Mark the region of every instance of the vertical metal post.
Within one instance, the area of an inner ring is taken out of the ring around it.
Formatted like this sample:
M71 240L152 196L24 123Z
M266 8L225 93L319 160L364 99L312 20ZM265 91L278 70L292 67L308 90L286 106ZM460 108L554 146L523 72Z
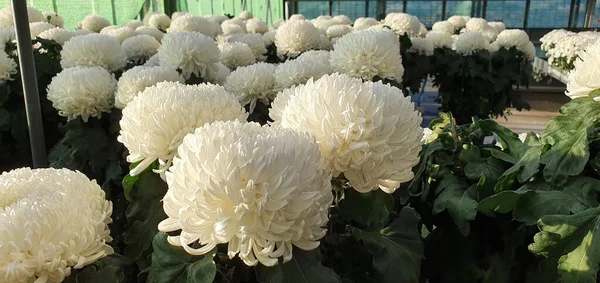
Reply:
M526 0L525 7L525 13L523 23L523 29L526 29L528 26L528 20L530 9L531 4L531 0Z
M571 0L570 11L569 13L568 26L566 27L571 28L573 27L573 22L575 10L575 0Z
M22 0L12 0L13 17L15 26L19 61L26 112L33 163L33 168L42 168L47 166L46 150L44 134L37 80L35 64L33 57L33 53L26 2Z
M596 0L589 0L588 3L586 11L585 22L584 28L588 28L592 27L593 20L595 13Z
M403 0L403 13L406 13L407 9L407 0Z
M330 16L333 15L333 2L334 1L330 0L328 2L328 13Z
M369 15L368 16L369 8L369 0L366 0L365 2L365 6L364 17L368 17Z
M386 14L386 1L384 0L377 0L376 3L376 13L375 18L378 20L380 20L384 18Z
M447 5L447 1L446 0L442 0L442 20L447 19L446 14Z
M486 18L487 10L487 2L489 1L485 0L480 0L483 1L482 7L481 18Z

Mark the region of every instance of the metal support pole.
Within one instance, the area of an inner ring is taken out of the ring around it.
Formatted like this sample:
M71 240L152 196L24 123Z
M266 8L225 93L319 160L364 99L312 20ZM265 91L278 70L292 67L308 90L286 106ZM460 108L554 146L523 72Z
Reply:
M487 10L487 0L482 0L483 2L482 7L481 18L486 18Z
M592 25L595 13L596 0L589 0L588 3L587 10L586 8L585 24L584 28L588 28L592 27Z
M40 103L35 65L33 57L33 53L26 2L22 0L12 0L13 17L15 26L19 61L26 112L33 163L33 168L42 168L47 166L46 150L44 137L43 126Z
M569 16L568 23L568 28L572 28L573 26L573 22L575 10L575 0L571 0Z
M401 12L406 13L407 11L407 0L403 0L403 11Z
M447 6L447 2L446 0L442 0L442 20L448 19L447 18L446 14Z
M530 11L531 1L532 0L526 0L525 7L525 13L523 23L523 28L526 29L528 28L528 19Z

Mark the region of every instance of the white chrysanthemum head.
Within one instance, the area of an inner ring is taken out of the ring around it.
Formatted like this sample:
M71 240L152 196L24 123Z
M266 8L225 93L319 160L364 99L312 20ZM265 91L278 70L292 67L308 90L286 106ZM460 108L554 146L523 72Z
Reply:
M275 42L279 56L296 57L302 53L311 50L318 49L321 44L321 34L317 28L309 21L305 20L291 20L286 22L279 27L275 36Z
M452 48L453 40L451 35L445 32L439 31L430 31L426 36L426 38L430 40L432 43L434 48Z
M136 66L123 73L117 84L117 90L115 96L115 107L122 109L140 92L145 90L148 87L155 85L160 82L183 82L183 79L176 70L158 66L153 67L141 66Z
M197 32L213 38L217 35L214 27L211 23L211 21L201 17L189 14L187 15L181 16L171 22L171 26L168 31L169 33L174 32Z
M216 63L218 64L213 64L207 71L207 73L206 78L207 82L220 85L224 85L227 77L231 74L231 70L221 63Z
M53 40L57 43L62 45L63 44L67 41L71 39L75 34L72 32L59 27L56 27L49 29L42 32L37 37L48 40Z
M566 95L573 99L587 96L595 90L600 89L600 41L596 41L586 47L584 51L579 53L579 55L574 62L574 69L569 73L567 86Z
M380 22L373 18L370 18L360 17L356 19L353 26L355 30L360 30L368 28L368 27L380 24Z
M41 33L47 30L54 28L55 26L49 23L45 22L34 22L29 24L30 30L30 34L32 39L34 39Z
M144 26L144 23L141 21L136 19L134 20L130 20L125 23L124 26L126 26L134 30L135 30L140 27Z
M11 76L17 73L17 65L15 61L11 58L8 55L4 50L0 50L0 80L12 80Z
M171 18L167 15L163 13L157 13L159 14L154 14L149 17L148 21L148 25L152 27L154 27L160 30L165 31L170 27L171 23Z
M243 32L235 33L237 34L241 33L245 33L247 32L245 20L238 18L234 18L232 19L228 19L222 22L221 25L224 34L229 34L225 31L226 27L224 26L229 26L230 24L234 24L239 26Z
M335 15L331 20L335 22L338 25L352 25L352 22L349 17L348 17L344 15Z
M122 42L128 38L132 37L137 35L137 34L134 30L129 27L125 26L120 27L118 26L110 26L105 28L100 31L100 34L107 35L115 38L119 40L119 42Z
M252 65L238 68L228 76L224 85L225 89L236 96L240 102L242 106L250 104L250 112L253 112L255 106L257 101L260 101L267 106L274 98L275 94L274 89L276 81L275 80L275 65L267 63L260 62Z
M525 54L528 59L528 60L533 61L537 55L537 52L535 47L533 43L532 42L528 42L525 46L523 46L521 51Z
M461 34L456 37L453 43L452 48L458 53L462 55L470 55L479 50L488 50L490 45L486 36L479 32L474 31L472 32L466 32Z
M158 53L157 53L151 57L145 62L143 66L150 67L158 66L160 65L159 60Z
M141 26L135 29L137 34L144 34L149 35L155 38L157 41L161 42L164 35L164 33L156 28L147 26Z
M459 30L465 27L466 25L466 19L461 16L450 16L447 21L453 24L454 26L454 30Z
M175 82L161 82L142 91L123 109L123 116L120 122L121 130L118 139L130 151L126 161L133 163L140 162L140 164L130 172L131 176L138 174L157 160L161 163L160 170L165 170L169 167L178 147L185 136L204 124L219 121L235 120L246 121L247 114L234 95L227 92L220 86L210 84L192 85L186 85Z
M423 38L424 37L427 35L428 31L427 29L423 23L420 23L420 30L418 36Z
M326 34L329 39L338 38L344 35L353 31L353 27L349 25L339 24L337 25L333 25L328 28L326 32Z
M145 14L143 19L142 20L144 24L148 24L150 17L155 14L159 14L159 12L149 12Z
M247 11L242 11L242 13L241 11L237 17L245 20L248 20L253 18L253 14L251 12Z
M332 16L328 15L322 15L318 16L315 20L329 20L333 18Z
M226 16L222 15L208 15L204 17L215 22L219 24L220 24L226 20L230 19Z
M499 33L495 41L499 46L508 48L512 47L516 47L519 49L523 46L530 42L528 34L525 31L517 29L508 29L510 30L505 30Z
M243 34L247 33L246 32L246 30L241 26L237 24L229 22L225 22L221 24L221 28L223 32L224 35Z
M219 51L215 42L212 38L202 34L194 32L173 32L165 35L162 41L162 44L158 51L160 65L174 69L180 69L184 78L189 79L193 73L197 77L205 77L207 68L211 65L217 63L220 59Z
M59 111L59 115L67 117L70 120L80 117L87 122L89 117L95 117L100 118L103 112L110 112L114 102L114 96L117 86L117 82L113 75L106 70L100 67L95 66L93 67L76 67L64 69L53 78L47 89L47 97L53 103L53 107Z
M175 11L177 12L173 12L171 16L171 19L174 20L179 17L187 15L189 15L189 13L187 12Z
M491 42L495 41L498 34L497 30L494 28L490 26L487 26L481 33L486 36L489 42Z
M142 34L128 38L122 43L122 47L126 54L128 60L139 63L147 61L151 57L156 54L160 44L155 38L149 35Z
M0 10L0 27L5 27L14 26L13 18L13 14L12 3ZM29 23L40 22L45 21L45 18L42 12L33 7L28 6L27 9Z
M488 23L485 19L481 18L470 18L466 23L465 27L467 31L476 31L483 32L486 28L490 27Z
M228 243L228 257L233 258L237 255L246 265L253 266L259 263L266 266L277 265L281 257L284 263L292 259L293 246L302 250L312 250L318 248L320 239L326 235L325 227L328 221L328 208L332 202L331 174L322 162L318 147L313 138L306 134L287 129L274 128L253 123L229 122L212 123L197 129L194 133L185 137L172 166L166 174L169 188L163 200L164 208L168 218L159 224L159 230L167 232L182 230L179 236L169 236L168 241L171 245L182 246L190 254L199 255L207 253L218 245ZM197 241L201 244L198 249L189 246Z
M338 23L330 18L320 18L318 19L314 19L310 21L315 27L321 31L321 33L326 34L327 29L332 26L335 25L339 24Z
M300 14L294 14L290 16L288 20L291 21L301 20L305 20L305 19L304 15Z
M455 30L455 25L448 21L439 21L441 22L436 22L432 27L432 31L438 31L445 32L449 34L454 34Z
M230 42L219 45L222 63L230 69L234 69L240 67L251 65L256 63L256 59L252 50L247 44L239 42Z
M274 44L275 40L275 36L277 32L277 30L270 30L263 35L263 39L266 46L268 46L272 44Z
M99 66L111 71L116 71L123 68L126 64L127 57L118 40L110 36L92 33L90 34L73 37L65 43L61 52L61 66L64 68L79 66Z
M77 27L80 29L95 33L99 32L104 28L111 25L111 23L106 19L98 15L92 14L87 16L82 20L82 21L78 23Z
M246 27L248 32L251 33L256 33L263 34L269 31L267 23L261 20L256 18L253 18L246 21Z
M6 43L16 40L15 29L12 27L0 27L0 49L4 51Z
M43 15L46 21L56 27L64 28L64 19L59 15L57 13L51 12L48 13L44 12Z
M419 55L430 56L432 56L434 52L434 48L433 44L431 40L427 38L414 37L410 39L411 41L412 46L406 51L409 53L415 53Z
M386 16L384 23L394 30L398 35L407 34L410 36L417 36L420 31L420 22L417 17L408 14L402 13L391 13Z
M305 83L310 79L318 79L324 75L333 73L333 70L329 62L330 58L330 51L308 51L299 56L297 59L287 61L278 65L275 71L276 84L274 90L278 92L291 87Z
M375 30L368 29L351 33L342 37L337 40L331 53L330 63L335 71L354 77L361 78L367 80L372 80L376 77L397 81L401 81L405 69L403 69L399 43L394 33L388 30Z
M275 20L272 24L272 27L275 29L277 29L280 25L284 23L285 21L281 19L277 19L279 20Z
M61 282L70 275L72 269L79 269L115 252L107 243L112 240L108 226L111 222L112 203L105 199L105 193L95 181L90 181L84 174L66 169L39 169L21 168L0 174L0 230L4 232L0 233L0 276L3 282Z
M235 35L231 35L226 37L226 42L239 42L244 43L249 46L252 50L257 61L262 61L266 60L266 56L267 50L262 35L258 34L237 34Z
M488 25L492 27L499 33L505 30L506 28L505 24L502 22L488 22Z
M271 117L276 125L308 133L315 137L322 154L334 176L343 175L358 192L368 192L379 188L388 193L392 193L402 183L409 181L413 178L412 167L418 163L423 131L420 125L422 120L421 115L415 108L409 97L404 97L400 89L378 82L368 82L335 73L331 75L326 75L315 81L309 80L306 84L291 88L279 94L273 103Z

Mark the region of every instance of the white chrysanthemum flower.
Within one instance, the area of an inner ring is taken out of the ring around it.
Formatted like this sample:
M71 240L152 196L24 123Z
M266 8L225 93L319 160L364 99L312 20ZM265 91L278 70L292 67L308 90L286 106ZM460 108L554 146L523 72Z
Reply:
M100 34L107 35L115 38L119 40L119 42L122 42L128 38L132 37L137 35L137 33L132 29L126 26L118 27L120 26L110 26L105 28L100 31Z
M56 27L49 29L42 32L37 37L48 40L53 40L57 43L62 45L63 44L67 41L71 39L75 34L72 32L59 27Z
M294 14L290 16L288 20L290 21L305 20L305 19L304 15L300 14Z
M174 69L180 69L184 78L189 79L193 73L197 77L205 77L207 68L211 65L217 63L220 59L219 51L215 42L213 39L200 33L192 32L173 32L165 35L162 41L162 44L158 51L160 65Z
M55 28L55 26L49 23L45 22L35 22L29 24L30 30L30 34L32 39L34 39L41 33L45 31L50 29Z
M11 4L9 4L0 11L0 27L5 27L14 26L13 17L13 10ZM42 12L38 10L33 7L28 6L27 9L29 23L40 22L45 21L45 18Z
M384 23L394 30L398 35L407 34L410 36L417 36L420 31L420 22L417 17L408 14L402 13L389 13L385 18Z
M450 16L447 21L453 24L454 26L454 30L459 30L465 27L466 25L466 21L464 17L460 16Z
M600 71L599 67L600 59L600 41L596 41L596 42L587 46L584 51L579 53L579 56L575 59L574 64L575 68L569 73L566 94L568 96L572 99L588 96L592 92L600 88Z
M477 31L481 32L485 29L489 27L490 27L488 23L485 19L481 18L471 18L466 22L465 29L468 31Z
M214 27L209 20L198 16L190 15L185 15L179 17L172 22L170 27L168 31L169 33L174 32L197 32L213 38L217 35Z
M432 27L432 31L438 31L445 32L449 34L454 34L455 30L455 25L448 21L439 21L441 22L436 22Z
M281 257L284 263L292 259L293 246L302 250L312 250L318 248L320 239L325 236L328 219L328 208L333 201L331 183L331 174L321 160L318 146L311 136L291 130L261 126L256 123L218 122L196 129L195 133L185 137L172 166L166 174L169 188L163 200L164 208L168 218L159 224L159 230L167 232L182 230L180 235L167 237L170 244L183 247L188 253L196 255L206 254L220 244L227 243L229 258L239 257L246 265L253 266L259 263L266 266L277 265ZM198 249L189 246L197 241L201 244Z
M147 88L136 96L123 110L123 116L120 122L121 130L118 139L130 151L126 161L132 163L141 162L129 174L134 175L138 174L158 159L161 165L159 170L164 171L169 167L178 147L185 136L204 124L219 121L235 120L246 121L247 114L234 95L227 92L220 86L208 84L194 85L186 85L174 82L163 82Z
M106 19L98 15L92 14L87 16L80 22L77 25L78 28L84 30L91 32L95 32L95 33L99 32L104 28L111 25L111 23Z
M340 24L341 25L335 25L331 26L327 29L326 34L329 39L338 38L344 35L353 31L352 27L353 26Z
M224 85L227 77L229 76L231 72L226 66L221 63L216 63L218 64L213 64L207 71L206 80L207 82L220 85Z
M406 51L409 53L415 53L419 55L430 56L432 56L434 52L434 47L432 41L427 38L424 38L414 37L410 39L411 41L412 46Z
M331 20L335 22L338 25L352 25L352 22L348 16L342 15L335 15Z
M147 35L143 34L128 38L122 43L122 47L126 54L128 60L139 63L144 62L157 53L160 44L154 37Z
M505 24L501 22L488 22L488 25L492 27L499 33L505 30L506 28Z
M17 65L15 61L11 58L8 55L4 50L0 50L0 80L11 80L11 76L17 73Z
M6 43L16 40L15 29L12 27L0 27L0 50L4 50L5 48Z
M252 50L247 44L239 42L228 42L219 46L221 56L221 60L224 65L231 69L234 69L238 67L247 66L256 63L256 59Z
M480 32L487 37L489 42L492 42L496 40L498 33L496 29L490 26L488 26L482 31Z
M272 24L272 27L275 29L277 29L280 25L284 23L285 21L281 19L277 19L279 20L275 20Z
M95 67L76 67L64 69L53 78L47 89L47 97L53 103L53 107L58 110L60 115L66 117L70 120L74 119L80 116L86 123L89 117L95 117L100 118L103 112L110 112L114 102L114 96L117 86L117 82L113 75L101 67L93 66Z
M0 281L5 282L61 282L70 275L72 269L80 269L114 252L107 242L113 241L107 224L111 223L112 203L105 199L105 193L95 181L90 181L84 174L66 169L39 169L21 168L0 174L0 231Z
M136 19L134 20L130 20L125 23L124 26L126 26L134 30L135 30L140 27L144 26L144 23L141 21Z
M221 25L223 28L224 34L225 32L225 28L224 26L232 24L238 25L243 30L243 34L247 32L245 20L238 18L234 18L232 19L228 19L222 22Z
M221 24L221 28L223 32L224 35L243 34L247 33L246 32L246 30L241 26L234 23L229 22L225 22Z
M370 18L360 17L356 19L354 23L354 29L356 30L360 30L368 28L368 27L380 24L380 22L373 18Z
M435 133L430 129L428 128L424 128L423 131L423 136L421 140L424 144L428 143L428 139Z
M163 13L157 13L159 14L154 14L149 17L148 21L148 25L152 27L154 27L160 30L165 31L170 27L171 23L171 18L167 15Z
M337 22L329 18L330 19L324 18L318 18L320 19L315 19L310 21L317 29L321 31L321 33L326 34L327 29L332 26L338 24Z
M251 12L247 11L243 11L239 13L238 18L245 19L243 20L248 20L253 18L253 14Z
M276 81L274 76L276 65L260 62L253 65L238 68L228 76L224 85L225 89L235 95L243 106L250 104L250 112L253 112L257 101L261 101L263 104L268 105L270 101L274 99L275 95L274 89Z
M261 20L256 18L253 18L246 21L246 27L248 32L251 33L256 33L263 34L269 31L267 23Z
M420 23L420 30L417 36L423 38L427 35L428 31L424 24L422 23Z
M479 32L472 31L474 32L466 32L461 34L457 36L453 43L452 48L458 53L462 55L470 55L479 50L488 50L490 44L489 44L488 40L484 35Z
M157 53L152 56L145 62L143 66L149 67L160 66L158 53Z
M149 20L152 15L159 14L159 12L149 12L145 14L143 19L142 20L144 24L148 24Z
M73 37L65 43L61 52L61 66L64 68L79 66L99 66L111 71L116 71L123 68L126 64L127 57L118 40L110 36L97 34L87 34Z
M335 73L337 74L327 75L316 81L310 80L305 84L289 89L278 95L272 105L272 111L278 112L270 115L276 125L308 133L315 137L321 152L334 176L344 175L358 192L368 192L380 188L387 193L392 193L400 184L413 179L412 167L418 164L423 130L420 126L422 120L421 115L415 108L409 97L404 97L400 89L378 82L368 82Z
M500 48L509 48L514 47L525 54L529 60L534 60L536 52L532 42L530 42L529 37L525 31L516 29L509 29L503 31L498 35L496 40L493 44L497 45Z
M318 49L321 44L321 34L317 28L310 22L306 20L290 20L279 27L275 36L275 42L277 49L278 55L292 57L296 57L302 53L314 49Z
M117 90L115 96L115 107L122 109L140 92L145 90L146 88L157 84L157 83L165 81L170 82L183 82L183 79L177 71L164 67L157 66L153 67L141 66L136 66L125 72L123 74L120 78L117 84Z
M426 36L426 38L430 40L432 43L434 48L452 48L453 40L451 35L445 32L439 31L430 31Z
M330 63L335 71L354 77L361 78L367 80L372 80L377 76L383 79L401 81L405 69L403 69L399 43L394 33L388 30L372 30L368 29L351 33L344 36L337 40L331 53Z
M175 11L177 12L173 12L171 16L171 19L174 20L179 17L187 15L189 15L189 13L187 12Z
M263 39L266 46L268 46L272 44L274 44L275 40L275 36L277 32L277 30L270 30L263 35Z
M226 37L226 42L239 42L244 43L249 46L252 50L257 61L262 61L266 60L266 55L267 51L266 47L264 43L263 36L259 34L237 34L235 35L231 35Z
M61 16L56 13L51 12L47 13L44 12L43 15L46 21L56 27L64 28L64 20Z
M333 73L333 69L329 63L330 56L330 52L326 51L308 51L299 56L297 59L287 61L277 66L275 73L276 84L274 90L278 92L291 87L305 83L310 79L318 79L324 75Z
M217 23L220 24L226 20L230 19L226 16L222 15L206 15L208 16L204 16L204 17Z
M164 35L164 33L156 28L147 26L140 26L142 27L138 27L135 31L139 34L144 34L149 35L153 37L158 41L161 42Z

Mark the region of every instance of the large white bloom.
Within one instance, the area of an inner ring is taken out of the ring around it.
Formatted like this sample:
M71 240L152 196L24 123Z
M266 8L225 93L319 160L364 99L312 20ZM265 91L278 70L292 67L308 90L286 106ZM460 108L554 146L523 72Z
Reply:
M67 41L71 39L75 34L74 32L66 30L62 28L58 27L54 27L54 28L49 29L42 32L37 36L40 38L49 40L53 40L57 43L62 45L63 44Z
M150 67L158 66L160 65L159 62L158 53L157 53L151 57L145 62L143 66Z
M75 67L65 69L55 76L48 86L47 93L48 99L53 103L53 107L59 111L59 115L67 117L69 120L74 119L80 116L86 123L89 117L96 117L100 118L103 112L110 112L114 102L114 96L117 86L117 82L113 75L101 67L94 67Z
M176 70L158 66L153 67L137 66L123 73L117 84L117 91L115 95L115 106L120 109L124 108L139 92L143 91L148 87L155 85L160 82L166 81L171 82L183 82L183 79Z
M235 120L246 121L247 115L234 95L227 92L220 86L208 84L194 85L185 85L174 82L163 82L147 88L136 96L123 110L123 116L120 122L121 130L118 140L126 146L129 151L128 163L142 162L129 173L135 175L141 172L158 159L161 164L160 170L164 170L169 167L178 147L185 136L206 123L227 120Z
M529 39L529 37L525 31L516 29L503 30L503 31L499 33L495 42L494 42L498 47L509 48L514 47L525 54L529 60L534 60L536 51L533 43Z
M351 19L348 16L344 15L337 15L330 19L336 23L336 24L341 25L351 25L352 23Z
M52 12L47 12L49 13L44 12L43 15L46 21L56 27L64 28L64 20L61 16L56 13Z
M430 31L426 36L426 38L430 40L435 48L452 48L453 40L451 35L445 32L437 31Z
M479 50L488 50L490 45L487 38L479 32L472 31L474 32L466 32L461 34L457 36L453 43L452 48L458 53L462 55L470 55Z
M242 28L244 34L245 33L247 32L246 25L246 21L242 19L238 18L231 18L233 19L228 19L222 22L221 25L221 26L226 25L233 24L237 25Z
M276 125L309 133L316 138L321 152L334 176L343 174L358 192L368 192L379 188L388 193L392 193L400 184L413 178L412 167L418 163L423 131L420 125L422 120L421 115L415 108L409 97L404 97L401 90L386 84L369 82L339 74L324 75L317 81L310 80L305 84L287 90L279 94L273 103L270 115Z
M22 282L61 282L70 274L72 269L79 269L113 253L113 249L106 243L112 240L108 226L111 222L112 204L105 199L105 193L95 181L90 181L84 174L66 169L39 169L21 168L0 174L0 248L0 281L13 283Z
M330 51L308 51L299 56L297 59L287 61L277 66L275 73L276 84L274 90L278 92L291 87L294 86L306 83L310 79L318 79L324 75L333 73L333 70L329 62L330 56Z
M466 25L466 21L464 17L460 16L450 16L447 21L453 24L454 26L454 30L459 30L465 27Z
M197 32L213 38L216 36L216 31L210 20L201 17L188 14L177 18L172 22L170 27L168 31L169 33L174 32Z
M321 34L317 28L309 21L305 20L291 20L284 23L279 27L275 36L275 42L277 49L278 55L292 57L296 57L304 52L315 49L319 49L321 38Z
M253 18L253 14L251 12L247 11L241 11L237 17L245 20L248 20Z
M32 39L34 39L41 33L47 30L54 28L55 26L49 23L45 22L34 22L29 24L30 30L30 34Z
M135 29L136 33L140 34L144 34L149 35L153 37L158 41L161 42L164 35L164 33L156 28L147 26L141 26Z
M171 19L174 20L179 17L187 15L189 15L189 13L188 12L176 11L177 12L173 12L171 16Z
M506 28L505 24L501 22L488 22L488 25L492 27L499 33L505 30Z
M91 32L99 32L104 28L111 25L111 23L106 19L98 15L92 14L87 16L80 22L77 25L78 28L84 30Z
M157 13L159 14L154 14L149 17L148 20L148 25L149 25L163 31L167 30L171 24L171 18L167 15L163 13Z
M448 21L439 21L441 22L436 22L432 27L432 31L438 31L445 32L452 35L453 33L454 35L455 28L454 24Z
M256 63L256 59L252 50L247 44L239 42L229 42L219 45L221 60L224 65L231 69L234 69L238 67L247 66Z
M128 59L135 62L144 62L157 53L158 48L160 47L160 43L153 37L149 35L142 34L128 38L122 42L122 47Z
M0 27L0 49L4 51L6 43L14 41L16 38L15 31L14 27Z
M251 18L253 19L248 19L246 22L246 27L248 32L251 33L258 33L263 34L269 31L267 23L261 20L256 18Z
M481 32L489 26L488 22L485 19L481 18L471 18L466 22L465 29L468 31L477 31Z
M579 53L578 57L574 62L575 67L569 74L569 80L567 86L566 95L573 99L587 96L595 90L600 89L600 41L596 41L596 42L587 46L584 52Z
M328 28L326 32L326 34L329 39L338 38L344 35L353 31L353 30L352 26L348 25L339 24L337 25L333 25Z
M10 80L12 75L16 74L17 72L17 65L15 61L11 58L8 55L4 50L0 50L0 80Z
M400 54L400 48L399 43L394 33L388 30L375 30L367 29L348 34L338 39L331 54L330 64L336 72L343 73L350 76L370 80L377 76L384 79L401 81L404 71Z
M277 30L271 30L263 34L263 39L266 46L268 46L272 44L274 44L275 40L275 36L277 32Z
M220 85L224 85L227 77L229 76L231 72L226 66L221 63L216 63L218 64L213 64L207 71L207 73L206 78L207 82Z
M221 27L224 35L242 34L246 33L246 30L241 26L237 24L229 22L225 22L221 24Z
M402 13L389 13L385 18L384 23L394 30L398 35L407 34L410 36L417 36L420 32L420 22L417 17L408 14Z
M225 36L226 42L240 42L245 44L249 46L252 50L257 61L262 61L266 60L266 56L267 50L264 41L263 36L259 34L237 34L233 35Z
M126 26L135 30L140 27L144 26L144 23L141 21L136 19L134 20L130 20L125 23L124 26Z
M128 38L135 36L137 34L134 30L129 27L125 26L119 27L121 26L108 26L101 30L100 33L101 34L107 35L115 38L119 40L119 42L122 42Z
M212 38L202 34L193 32L173 32L165 35L162 41L162 44L158 51L160 65L174 69L181 69L183 76L187 79L193 74L197 77L204 77L209 66L218 62L220 58L219 51L215 42Z
M243 106L250 104L250 112L253 112L256 102L260 100L263 104L267 105L274 97L275 76L274 76L276 65L261 62L253 65L238 68L230 74L227 78L224 86L227 91L235 94L238 99Z
M304 15L300 14L294 14L290 16L288 20L291 21L299 20L303 20L305 19Z
M411 41L412 46L406 51L409 53L415 53L420 55L431 56L433 55L434 51L434 47L432 41L427 38L424 38L414 37L410 39Z
M8 27L14 25L13 18L13 12L12 5L10 4L0 10L0 27ZM33 7L28 6L27 9L29 23L45 21L45 18L42 12L38 10Z
M217 23L220 24L226 20L230 19L226 16L222 15L206 15L204 17Z
M228 243L228 257L239 256L246 265L253 266L260 263L266 266L275 266L281 257L284 263L292 259L293 246L302 250L312 250L318 248L320 239L326 234L325 226L328 221L328 208L333 200L331 189L331 174L320 160L321 156L317 145L311 136L291 130L261 126L257 123L217 122L197 129L194 134L186 136L167 175L168 190L163 201L168 218L159 224L159 230L167 232L181 230L181 235L168 237L169 243L183 247L188 253L198 255L207 253L220 244ZM198 249L189 246L197 241L201 244Z
M64 44L61 54L61 67L66 68L77 66L99 66L111 71L115 71L123 68L126 64L127 57L118 40L110 36L98 34L86 34L88 35L77 36L72 38Z
M356 30L360 30L368 28L368 27L380 24L380 22L373 18L370 18L360 17L356 19L354 23L354 29Z

